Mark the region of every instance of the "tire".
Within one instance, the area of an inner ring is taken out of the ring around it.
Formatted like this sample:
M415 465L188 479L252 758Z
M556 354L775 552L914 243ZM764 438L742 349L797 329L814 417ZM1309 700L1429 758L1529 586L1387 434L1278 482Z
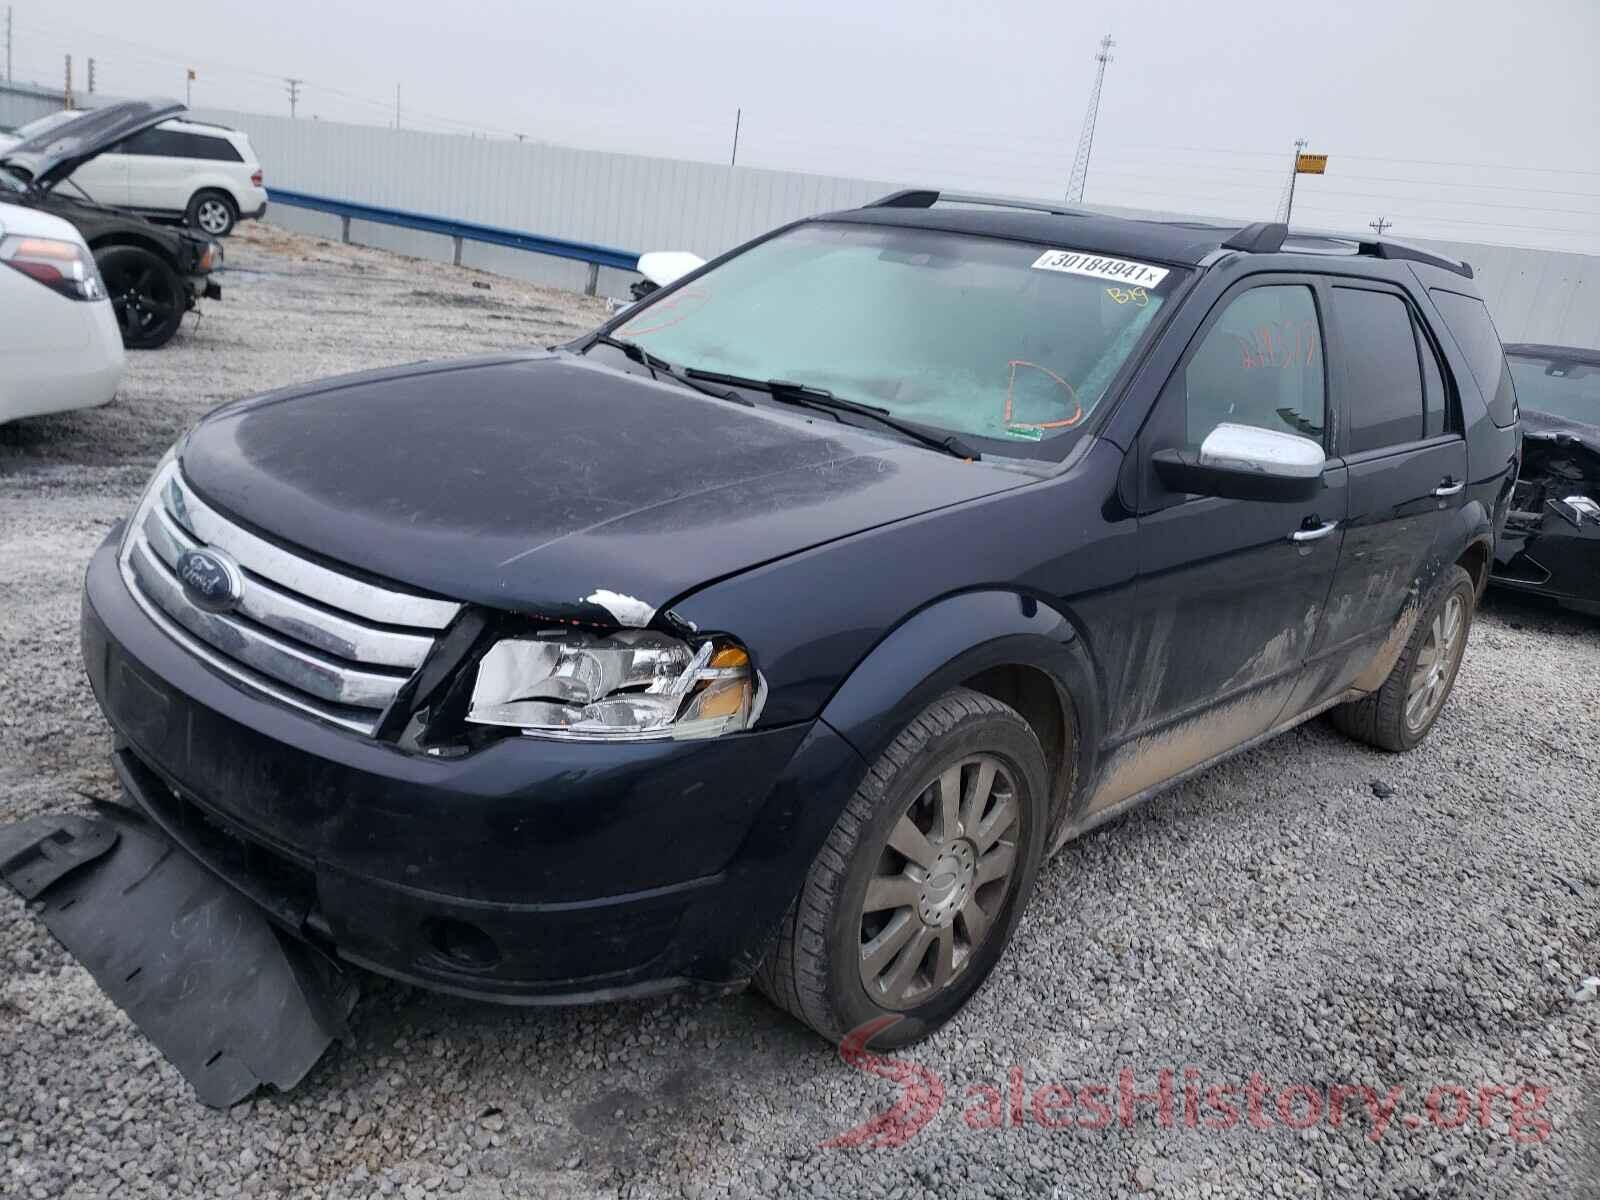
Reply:
M1471 576L1457 564L1447 569L1434 587L1400 657L1378 692L1330 710L1330 722L1347 736L1391 752L1410 751L1427 737L1450 695L1466 645L1476 605L1477 591ZM1456 630L1441 665L1434 650L1440 638L1447 634L1453 619ZM1419 690L1412 684L1429 682L1434 694L1419 698Z
M227 237L233 230L238 218L237 204L226 193L215 190L206 190L197 193L190 201L185 214L185 223L209 236L217 238Z
M137 246L115 245L96 251L95 257L121 330L124 346L129 349L153 349L165 344L176 332L187 308L187 299L183 282L168 263L150 250Z
M907 1045L931 1034L952 1018L983 983L1002 954L1033 887L1046 835L1048 812L1048 769L1038 738L1020 714L1002 702L959 688L936 700L905 728L873 765L836 822L780 928L778 938L756 975L756 987L778 1006L832 1041L877 1018L899 1018L870 1041L881 1049ZM978 798L979 810L956 810L955 837L944 826L947 779L958 779L964 808ZM894 846L937 856L926 870ZM894 895L896 906L867 907L869 883L876 903ZM970 898L986 926L962 905ZM982 880L1008 859L1005 874ZM918 825L918 838L907 837L907 824ZM877 947L870 968L865 946ZM993 790L977 798L986 778ZM947 978L941 983L935 974L948 966ZM920 943L922 955L906 966Z

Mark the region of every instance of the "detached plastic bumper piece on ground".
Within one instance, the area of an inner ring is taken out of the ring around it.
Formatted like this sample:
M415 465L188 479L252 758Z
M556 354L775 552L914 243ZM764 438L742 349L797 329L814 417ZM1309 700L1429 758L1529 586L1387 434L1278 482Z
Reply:
M26 900L41 902L36 915L193 1086L201 1102L224 1108L248 1097L264 1083L285 1091L301 1081L333 1040L349 1036L345 1022L358 994L353 977L309 947L279 935L260 908L216 877L137 814L108 803L93 817L51 813L0 828L0 877Z

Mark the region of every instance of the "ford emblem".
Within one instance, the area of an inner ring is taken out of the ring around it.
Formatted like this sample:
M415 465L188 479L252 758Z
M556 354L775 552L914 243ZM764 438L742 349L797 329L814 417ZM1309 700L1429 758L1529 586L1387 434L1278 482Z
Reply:
M238 601L242 592L242 576L236 564L221 552L206 548L184 550L177 559L176 574L186 594L195 605L212 612L222 612L231 609Z

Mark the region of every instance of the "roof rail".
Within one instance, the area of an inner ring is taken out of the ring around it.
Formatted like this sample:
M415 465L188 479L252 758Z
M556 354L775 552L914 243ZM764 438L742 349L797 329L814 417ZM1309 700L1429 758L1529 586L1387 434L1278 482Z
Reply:
M1472 279L1474 275L1470 264L1403 242L1321 230L1299 230L1292 233L1284 223L1260 222L1243 227L1222 244L1222 249L1253 253L1272 253L1280 250L1311 254L1346 254L1426 263Z
M1385 259L1414 261L1442 268L1470 279L1474 278L1473 268L1468 263L1403 242L1380 239L1365 239L1360 241L1359 253Z
M1061 206L1054 206L1041 202L1011 199L1003 197L925 189L906 189L885 196L864 206L866 208L930 208L940 203L949 203L1013 209L1060 215L1085 215L1080 211Z
M1281 248L1288 235L1287 224L1276 222L1257 222L1243 227L1222 243L1222 248L1249 253L1273 253Z

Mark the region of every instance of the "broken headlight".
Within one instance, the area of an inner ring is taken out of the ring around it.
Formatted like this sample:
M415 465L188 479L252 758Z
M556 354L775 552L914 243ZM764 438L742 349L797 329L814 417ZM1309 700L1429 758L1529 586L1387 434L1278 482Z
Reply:
M652 630L626 630L604 636L575 631L500 640L480 660L466 720L480 724L515 727L532 734L572 738L621 739L710 737L751 727L759 715L766 691L745 650L727 639L708 639L694 645Z

